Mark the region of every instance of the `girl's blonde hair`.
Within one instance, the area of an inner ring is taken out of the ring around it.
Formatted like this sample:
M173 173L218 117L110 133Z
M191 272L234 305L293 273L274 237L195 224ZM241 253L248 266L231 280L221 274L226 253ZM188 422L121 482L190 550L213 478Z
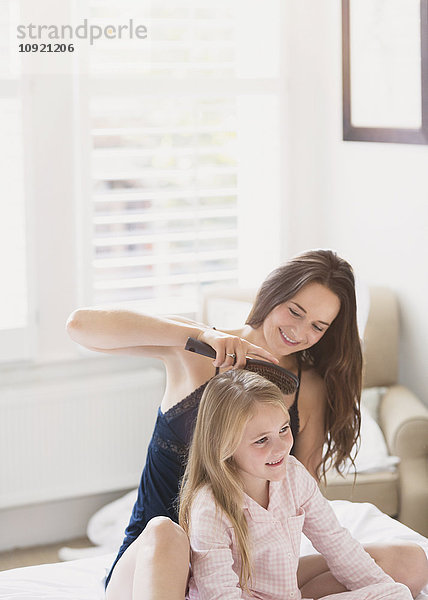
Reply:
M241 558L241 565L239 581L241 588L248 591L248 583L251 579L250 543L247 524L243 509L243 488L238 471L233 460L233 456L241 440L245 426L256 411L257 403L268 404L282 409L287 416L288 411L282 394L278 387L260 375L242 370L230 370L214 377L208 384L202 396L187 465L181 485L179 505L179 523L189 535L191 524L191 506L196 494L203 486L208 485L212 491L217 507L221 509L232 524Z

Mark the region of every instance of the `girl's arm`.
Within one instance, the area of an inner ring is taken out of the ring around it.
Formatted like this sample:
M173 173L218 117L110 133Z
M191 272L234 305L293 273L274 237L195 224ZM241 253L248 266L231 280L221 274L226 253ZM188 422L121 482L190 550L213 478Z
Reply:
M383 598L385 594L391 593L391 599L411 600L412 596L406 586L394 582L376 563L364 549L358 541L353 538L348 530L340 525L328 501L324 498L315 482L299 464L296 473L297 487L308 498L302 505L305 512L303 532L310 540L318 552L323 555L333 576L349 590L361 590L367 588L361 598ZM375 594L369 589L378 590ZM346 593L342 596L346 599Z
M210 600L242 600L244 596L239 584L239 578L233 569L232 542L231 528L230 524L220 510L216 508L213 497L207 489L203 489L197 496L192 505L190 530L191 560L192 577L189 582L189 599Z

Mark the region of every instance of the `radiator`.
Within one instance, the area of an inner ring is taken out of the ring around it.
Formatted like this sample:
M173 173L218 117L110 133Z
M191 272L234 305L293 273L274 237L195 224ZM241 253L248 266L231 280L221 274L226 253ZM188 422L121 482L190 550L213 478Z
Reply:
M133 371L73 376L28 384L18 383L0 390L0 509L129 488L137 486L164 386L163 371L150 367Z

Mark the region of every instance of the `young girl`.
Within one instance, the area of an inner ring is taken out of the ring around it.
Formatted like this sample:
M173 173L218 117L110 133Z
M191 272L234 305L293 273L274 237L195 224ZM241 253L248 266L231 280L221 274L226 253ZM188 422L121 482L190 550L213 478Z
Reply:
M179 522L190 537L192 575L189 582L189 600L202 600L254 598L270 600L299 599L305 590L298 590L297 577L301 532L304 532L327 561L330 570L346 591L327 596L330 600L334 598L410 600L411 594L407 587L392 580L338 522L326 499L321 494L315 480L297 459L289 455L293 443L288 410L282 394L276 386L259 375L241 370L232 370L219 375L210 381L202 397L193 440L180 494Z

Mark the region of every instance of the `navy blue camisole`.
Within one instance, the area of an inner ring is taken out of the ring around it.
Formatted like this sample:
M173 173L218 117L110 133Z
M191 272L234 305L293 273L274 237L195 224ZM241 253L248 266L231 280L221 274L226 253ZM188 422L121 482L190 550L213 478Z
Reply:
M129 524L126 529L124 540L106 580L107 587L114 567L119 559L128 547L139 535L152 518L158 516L167 516L177 523L178 517L176 504L180 480L184 473L190 443L202 394L208 383L207 381L180 402L164 413L159 408L153 434L148 447L146 461L139 486L137 499L134 506ZM289 410L291 429L295 439L299 431L298 398L298 388L294 401ZM298 375L300 381L300 367Z

